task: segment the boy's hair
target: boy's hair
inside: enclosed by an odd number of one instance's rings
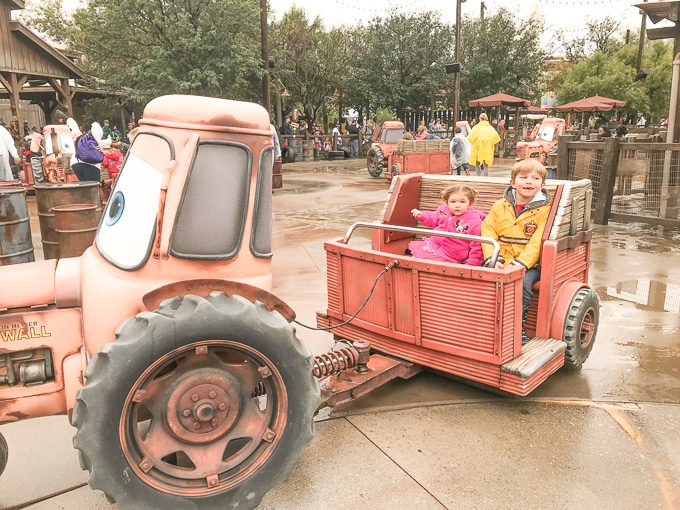
[[[460,183],[456,183],[441,191],[441,199],[445,202],[447,202],[450,196],[455,193],[463,193],[469,200],[470,204],[475,202],[476,195],[476,191],[470,186],[466,184]]]
[[[456,134],[459,133],[463,132],[462,131],[461,127],[457,126],[454,131]]]
[[[527,158],[516,163],[512,166],[511,171],[511,179],[513,180],[520,174],[524,175],[529,173],[534,170],[541,176],[543,181],[545,182],[547,175],[547,170],[537,159]]]

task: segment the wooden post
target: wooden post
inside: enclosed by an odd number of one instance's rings
[[[568,148],[569,143],[576,138],[571,135],[563,135],[559,136],[558,143],[557,170],[557,174],[556,178],[562,180],[568,180],[568,163],[569,165]]]
[[[605,141],[605,147],[599,185],[593,218],[595,224],[607,225],[611,211],[614,186],[618,164],[619,154],[619,138],[607,138]]]

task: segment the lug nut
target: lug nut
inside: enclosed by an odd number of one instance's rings
[[[195,393],[191,395],[191,399],[193,402],[197,402],[199,399],[199,395],[196,393]]]
[[[209,398],[213,399],[216,398],[217,393],[214,391],[210,391],[209,394],[208,393]]]
[[[192,414],[191,410],[188,409],[184,410],[183,413],[182,413],[184,417],[188,417]]]

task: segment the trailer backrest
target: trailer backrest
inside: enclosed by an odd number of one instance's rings
[[[472,186],[477,193],[476,208],[488,214],[491,207],[503,194],[509,183],[507,178],[471,176],[458,176],[413,174],[401,176],[393,180],[386,202],[380,217],[382,223],[414,226],[415,220],[410,219],[410,210],[414,207],[423,210],[435,210],[442,202],[440,196],[442,190],[457,182],[464,182]],[[549,192],[553,201],[551,212],[543,239],[559,239],[590,228],[590,210],[592,198],[592,182],[586,179],[576,181],[548,180],[545,187]],[[402,235],[385,233],[385,242],[405,237]]]
[[[397,145],[397,151],[404,152],[439,152],[444,151],[448,152],[450,147],[450,140],[446,139],[432,140],[412,140],[400,139]]]

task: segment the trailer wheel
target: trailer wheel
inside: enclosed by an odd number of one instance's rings
[[[566,344],[565,359],[566,363],[575,367],[581,367],[588,357],[593,347],[599,320],[599,297],[592,289],[582,288],[574,296],[568,308],[568,314],[564,326],[563,339]]]
[[[320,403],[319,385],[312,375],[313,358],[297,338],[290,324],[277,312],[269,312],[261,302],[253,303],[241,297],[214,292],[205,298],[192,295],[167,299],[153,312],[143,312],[125,322],[116,333],[116,340],[102,347],[85,371],[86,383],[77,396],[72,420],[77,430],[73,444],[79,451],[81,466],[90,472],[89,484],[124,509],[249,509],[256,508],[267,491],[290,476],[299,453],[314,438],[313,416]]]
[[[0,476],[4,472],[8,459],[8,446],[4,436],[0,433]]]
[[[369,175],[373,177],[380,177],[384,170],[384,157],[382,152],[379,147],[372,147],[368,150],[367,157],[367,167]]]

